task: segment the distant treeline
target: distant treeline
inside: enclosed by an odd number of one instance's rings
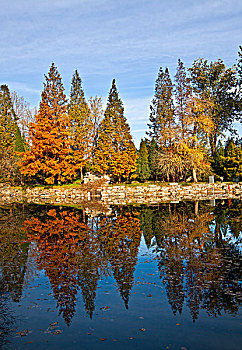
[[[240,45],[237,62],[233,67],[226,67],[221,58],[213,63],[201,58],[194,61],[193,66],[187,69],[179,58],[176,74],[173,83],[168,68],[160,68],[155,85],[154,97],[151,102],[147,138],[141,141],[139,151],[135,148],[128,123],[124,115],[123,103],[118,94],[115,80],[113,79],[105,111],[103,110],[101,97],[92,97],[87,101],[85,97],[81,78],[77,70],[73,74],[69,99],[65,95],[62,79],[53,62],[45,78],[39,108],[31,112],[25,100],[14,92],[10,92],[7,85],[1,85],[0,92],[0,180],[18,183],[28,182],[47,184],[60,184],[82,179],[85,172],[89,171],[102,175],[109,175],[113,181],[128,181],[135,179],[142,181],[150,180],[169,181],[203,180],[208,174],[215,173],[226,180],[230,180],[235,177],[239,179],[242,173],[242,146],[241,141],[233,128],[233,123],[241,120],[242,101],[241,97],[242,75],[242,48]],[[225,134],[230,135],[225,143]]]

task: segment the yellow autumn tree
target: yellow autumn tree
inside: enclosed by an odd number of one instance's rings
[[[57,184],[64,183],[71,180],[75,177],[77,168],[75,160],[75,151],[73,149],[70,137],[70,121],[66,111],[66,97],[64,93],[64,89],[61,77],[53,62],[48,74],[45,78],[46,80],[42,94],[39,110],[35,118],[35,122],[30,123],[29,132],[29,150],[23,154],[20,171],[24,175],[36,179],[40,182],[50,184]]]

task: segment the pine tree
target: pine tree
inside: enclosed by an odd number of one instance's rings
[[[137,153],[130,133],[130,129],[126,119],[124,116],[124,111],[123,104],[120,98],[119,98],[117,89],[114,78],[109,94],[108,101],[104,116],[99,128],[93,169],[102,174],[108,174],[116,178],[117,178],[120,183],[122,177],[126,178],[136,170]]]
[[[187,124],[186,126],[187,117],[188,105],[187,107],[188,102],[191,97],[192,91],[190,83],[190,79],[187,76],[186,70],[183,63],[180,59],[178,59],[177,74],[176,72],[175,79],[175,83],[176,81],[175,87],[176,109],[176,115],[178,120],[180,131],[181,139],[183,140],[187,132]]]
[[[236,93],[236,119],[241,122],[242,122],[242,46],[239,46],[238,58],[237,63],[237,75],[238,79]]]
[[[0,177],[2,182],[6,180],[15,183],[20,182],[20,178],[17,163],[17,158],[15,155],[14,151],[16,151],[16,143],[18,139],[18,131],[17,120],[16,116],[11,99],[10,93],[7,85],[2,85],[0,88]]]
[[[151,173],[151,178],[156,181],[159,174],[156,161],[156,155],[158,150],[158,146],[154,138],[153,138],[150,144],[149,149],[149,154],[148,158],[149,162],[149,166]]]
[[[163,147],[165,148],[171,146],[174,136],[175,129],[174,125],[175,119],[174,115],[173,94],[173,84],[172,84],[168,68],[166,68],[164,73],[162,66],[159,71],[155,86],[155,93],[150,108],[150,124],[148,124],[150,130],[147,134],[152,138],[154,138],[157,143],[159,147]]]
[[[68,106],[68,114],[70,119],[71,125],[71,134],[73,142],[73,146],[76,152],[75,153],[77,157],[76,163],[80,169],[81,179],[83,178],[83,174],[82,169],[90,159],[91,155],[91,149],[93,142],[93,127],[91,119],[90,110],[87,103],[85,98],[84,93],[82,86],[82,81],[77,70],[76,69],[73,75],[71,87],[70,100]]]
[[[1,85],[0,90],[0,151],[5,150],[12,154],[14,149],[15,140],[16,126],[16,117],[11,100],[10,93],[7,85]]]
[[[76,174],[77,167],[75,163],[74,152],[71,146],[70,135],[70,124],[69,119],[66,113],[66,102],[67,102],[61,77],[53,62],[48,74],[45,78],[44,88],[41,97],[40,107],[36,117],[35,122],[30,124],[30,148],[23,156],[21,164],[21,174],[36,178],[39,180],[48,184],[64,183],[71,180]]]
[[[146,142],[142,139],[140,144],[140,148],[138,153],[137,168],[136,172],[137,172],[138,177],[142,182],[148,179],[150,179],[149,178],[151,174],[149,166],[149,154],[146,146]]]
[[[17,124],[16,128],[15,139],[15,144],[14,151],[18,153],[19,153],[25,152],[25,142],[21,134],[20,129]]]
[[[233,139],[229,138],[226,143],[225,147],[224,156],[221,157],[224,163],[224,170],[225,176],[227,180],[232,180],[234,176],[235,177],[241,178],[242,176],[242,148],[241,144],[237,145],[235,143]]]

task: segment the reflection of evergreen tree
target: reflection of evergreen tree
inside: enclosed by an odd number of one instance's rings
[[[184,281],[183,278],[183,267],[182,262],[177,259],[175,256],[171,257],[169,262],[162,260],[158,264],[160,272],[160,276],[166,288],[169,303],[171,306],[174,315],[176,315],[178,311],[181,315],[184,301],[184,296],[185,294],[183,286]]]
[[[100,268],[100,264],[97,264],[97,259],[95,253],[89,250],[83,249],[81,257],[79,259],[79,269],[77,273],[78,279],[78,284],[82,291],[83,301],[85,306],[85,310],[91,319],[95,309],[95,305],[96,291],[100,274],[99,270]]]
[[[239,238],[239,236],[242,231],[241,232],[242,222],[242,206],[241,201],[237,200],[235,200],[231,201],[230,207],[228,204],[228,200],[225,201],[219,201],[214,209],[214,216],[216,228],[215,231],[218,237],[221,237],[222,233],[225,236],[231,233],[232,234],[234,238]]]
[[[18,302],[21,298],[23,285],[26,269],[26,265],[28,254],[28,243],[22,243],[24,235],[21,229],[24,218],[24,214],[21,206],[15,206],[11,209],[1,209],[0,212],[0,283],[2,291],[10,293],[14,302]]]
[[[156,232],[156,236],[160,235],[159,240],[161,243],[159,268],[163,282],[166,288],[168,299],[174,313],[181,312],[184,300],[186,299],[192,318],[195,321],[198,317],[200,307],[204,309],[211,315],[218,316],[224,311],[232,314],[236,314],[240,304],[239,295],[241,295],[241,287],[238,281],[241,280],[241,255],[236,247],[236,243],[228,243],[228,239],[221,234],[218,235],[217,231],[216,215],[210,215],[211,208],[201,205],[198,213],[194,213],[190,204],[184,205],[170,208],[169,215],[159,215],[159,231]],[[224,213],[218,217],[220,227],[226,226]],[[223,209],[228,210],[227,217],[231,218],[233,212],[226,208]]]
[[[153,211],[151,207],[148,207],[142,206],[139,211],[140,213],[140,217],[139,215],[141,228],[142,229],[144,238],[146,243],[146,246],[149,248],[151,244],[151,241],[154,235],[153,230],[152,223],[153,215]]]
[[[130,293],[134,280],[134,273],[137,262],[138,247],[139,247],[141,236],[140,221],[137,217],[133,217],[130,212],[125,213],[125,211],[112,217],[102,219],[99,224],[99,228],[97,233],[103,249],[106,259],[110,262],[113,272],[114,277],[119,287],[120,294],[124,302],[126,309],[128,305]]]

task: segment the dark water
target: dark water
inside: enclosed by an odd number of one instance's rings
[[[27,205],[17,204],[0,208],[0,349],[7,349],[179,349],[184,350],[197,349],[242,349],[241,289],[241,202],[231,201],[216,201],[216,206],[211,206],[210,202],[190,202],[165,204],[159,206],[114,207],[105,215],[90,216],[82,209],[67,207]]]

